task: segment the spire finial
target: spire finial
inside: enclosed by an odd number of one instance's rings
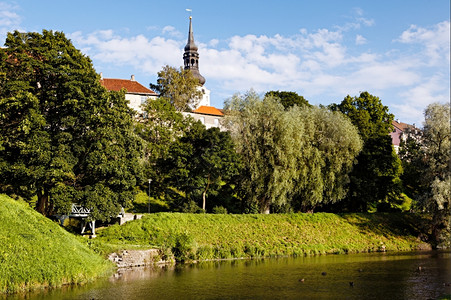
[[[189,25],[188,40],[186,45],[184,49],[185,51],[183,56],[184,62],[184,70],[191,70],[194,76],[199,79],[200,86],[205,83],[205,79],[199,72],[199,59],[198,48],[194,41],[194,37],[192,27],[192,17],[190,14],[189,21]],[[185,10],[191,12],[191,9],[187,9]]]

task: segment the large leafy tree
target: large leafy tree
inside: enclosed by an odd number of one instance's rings
[[[243,160],[243,169],[240,179],[241,196],[246,199],[249,206],[257,206],[260,212],[269,213],[271,209],[277,212],[280,208],[291,206],[298,210],[310,211],[322,203],[340,200],[345,194],[347,179],[347,173],[352,165],[355,156],[360,149],[361,144],[357,131],[346,118],[337,113],[331,113],[324,109],[295,106],[285,111],[279,99],[272,96],[267,96],[261,100],[255,92],[251,91],[244,96],[236,95],[226,103],[226,123],[237,146],[237,150]]]
[[[300,126],[295,124],[302,122],[304,128],[303,137],[306,141],[303,148],[300,148],[300,164],[306,164],[308,173],[299,174],[293,195],[293,202],[292,206],[303,211],[312,211],[317,207],[324,207],[339,202],[347,196],[350,181],[349,175],[355,163],[355,159],[362,148],[362,142],[356,127],[342,114],[338,112],[332,112],[328,109],[315,107],[306,107],[303,109],[293,109],[293,118],[294,130],[297,131]]]
[[[194,76],[190,70],[184,70],[181,66],[179,70],[166,64],[158,74],[157,84],[150,84],[151,88],[159,92],[160,97],[168,98],[177,111],[181,112],[186,111],[190,111],[192,107],[196,106],[199,101],[202,97],[202,92],[198,89],[199,85],[199,80]]]
[[[451,134],[450,123],[450,104],[445,104],[433,103],[427,107],[424,114],[425,118],[422,135],[409,141],[402,150],[404,154],[403,159],[405,163],[409,166],[409,173],[422,179],[419,181],[412,181],[413,188],[416,192],[415,196],[421,206],[431,212],[433,217],[432,222],[432,240],[437,247],[449,247],[451,234],[451,181],[450,176],[451,159],[450,155],[451,149],[451,143],[450,138]]]
[[[190,125],[192,121],[184,117],[181,113],[176,111],[175,107],[171,104],[170,100],[164,97],[160,97],[156,99],[147,101],[142,107],[143,112],[135,124],[135,131],[143,140],[145,145],[144,150],[143,165],[145,166],[144,171],[146,178],[152,180],[153,193],[162,196],[165,192],[165,183],[166,171],[159,162],[167,159],[171,145],[176,142],[184,133]]]
[[[44,30],[42,33],[9,33],[5,45],[0,51],[2,58],[0,65],[0,134],[1,138],[0,157],[0,188],[8,193],[29,198],[35,194],[38,200],[36,209],[45,215],[68,212],[72,202],[77,202],[92,210],[91,218],[103,220],[116,215],[122,206],[132,199],[136,178],[140,176],[140,171],[138,158],[141,151],[140,139],[133,132],[132,113],[128,106],[123,93],[106,91],[102,86],[89,58],[76,49],[63,33]]]
[[[187,200],[191,200],[197,202],[198,197],[202,199],[202,209],[206,211],[206,202],[208,194],[214,194],[229,180],[238,173],[240,166],[240,162],[229,133],[220,131],[219,129],[214,127],[207,130],[200,122],[193,122],[186,130],[184,134],[177,142],[172,144],[167,158],[163,163],[168,171],[167,180],[174,186],[185,194]]]
[[[295,92],[285,91],[270,91],[265,94],[265,97],[270,97],[270,96],[278,98],[285,109],[287,109],[295,105],[299,106],[300,107],[307,106],[311,106],[308,102],[304,97],[299,95]]]
[[[333,110],[339,111],[346,115],[357,128],[364,144],[362,150],[357,158],[358,163],[354,168],[351,174],[351,181],[349,194],[346,202],[343,202],[345,208],[352,211],[366,211],[377,208],[384,209],[391,207],[394,202],[399,201],[401,190],[401,182],[399,177],[402,172],[402,168],[400,160],[394,151],[389,133],[391,132],[392,126],[393,115],[389,113],[387,106],[384,106],[379,98],[363,91],[359,96],[352,97],[348,95],[340,104],[334,104],[329,107]]]

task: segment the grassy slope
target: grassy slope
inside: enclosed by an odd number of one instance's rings
[[[25,204],[14,200],[4,195],[0,195],[0,293],[25,290],[41,286],[58,286],[70,283],[81,283],[100,275],[110,269],[111,265],[77,239],[54,222],[44,217],[30,208]]]
[[[186,259],[200,259],[286,255],[298,255],[377,251],[383,244],[386,250],[404,251],[416,249],[421,243],[417,237],[420,233],[415,226],[418,221],[418,216],[403,214],[351,214],[339,215],[323,213],[307,214],[242,215],[185,214],[173,213],[159,213],[146,216],[140,220],[130,222],[122,226],[114,225],[99,232],[98,242],[120,245],[124,247],[128,245],[147,245],[153,247],[180,249],[186,252]]]

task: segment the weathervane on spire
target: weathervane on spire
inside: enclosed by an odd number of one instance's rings
[[[190,19],[192,16],[191,17],[192,9],[188,8],[185,10],[190,13]]]

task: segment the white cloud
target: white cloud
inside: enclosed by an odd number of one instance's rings
[[[6,36],[6,33],[15,30],[20,30],[19,26],[21,22],[21,18],[16,11],[20,9],[19,8],[18,6],[3,2],[0,2],[0,40],[3,45],[3,41]]]
[[[182,33],[178,31],[177,31],[175,27],[171,26],[167,25],[169,26],[165,26],[162,30],[162,33],[163,35],[167,35],[176,38],[180,38],[182,37]]]
[[[143,35],[139,35],[127,38],[116,35],[110,30],[98,31],[85,35],[81,32],[76,32],[69,35],[73,42],[90,56],[95,62],[112,64],[117,65],[130,65],[144,73],[151,75],[156,74],[165,64],[174,65],[180,65],[179,62],[182,56],[182,43],[178,41],[157,36],[151,39],[149,39]]]
[[[426,55],[429,60],[428,63],[433,64],[443,64],[443,58],[445,58],[447,63],[450,64],[450,21],[444,21],[429,28],[425,28],[415,25],[411,25],[409,29],[403,32],[399,38],[396,41],[407,44],[420,44],[423,48],[422,55]]]
[[[415,118],[421,117],[423,108],[431,102],[449,99],[449,68],[439,64],[432,64],[433,61],[449,61],[449,22],[443,22],[427,29],[416,26],[412,26],[400,34],[400,38],[385,52],[371,52],[347,43],[355,37],[355,44],[361,45],[367,42],[366,37],[349,29],[340,28],[333,30],[324,28],[312,31],[301,29],[298,35],[288,36],[277,34],[272,36],[260,35],[233,36],[226,40],[212,39],[205,43],[198,41],[200,58],[200,72],[207,80],[206,86],[212,90],[212,97],[224,97],[212,105],[220,105],[221,101],[235,93],[253,88],[260,92],[271,90],[285,90],[298,92],[315,104],[341,101],[347,94],[356,95],[361,91],[368,91],[380,97],[399,118],[418,123]],[[186,41],[183,37],[167,38],[159,35],[149,36],[140,35],[123,37],[110,30],[85,34],[77,32],[70,35],[76,45],[83,47],[97,65],[106,66],[114,65],[129,66],[145,74],[155,76],[163,65],[182,66],[182,51]],[[176,30],[171,27],[165,27],[164,32],[169,35]],[[426,69],[423,65],[425,52],[429,61]],[[419,46],[423,50],[417,52]]]
[[[367,43],[367,39],[365,38],[361,35],[357,34],[356,36],[355,43],[357,45],[362,45]]]

